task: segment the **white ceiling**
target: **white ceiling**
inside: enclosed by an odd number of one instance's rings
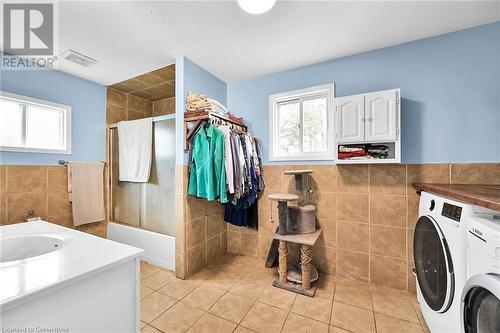
[[[225,81],[230,82],[367,51],[492,22],[500,19],[500,1],[482,2],[478,1],[464,2],[399,2],[279,1],[270,12],[257,16],[249,15],[242,11],[235,1],[156,1],[111,1],[60,1],[60,52],[73,49],[98,60],[98,64],[87,69],[63,60],[60,70],[106,85],[118,82],[164,66],[173,62],[176,56],[184,55]]]

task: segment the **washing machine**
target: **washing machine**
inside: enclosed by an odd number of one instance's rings
[[[477,216],[467,219],[467,280],[462,295],[462,304],[461,308],[463,331],[467,333],[496,333],[500,332],[500,212],[489,211],[485,209],[481,209]]]
[[[467,230],[465,219],[474,215],[474,206],[426,192],[420,192],[419,216],[415,227],[413,244],[416,281],[417,281],[417,298],[423,315],[431,332],[436,333],[457,333],[462,332],[461,317],[461,299],[466,280],[466,238]]]

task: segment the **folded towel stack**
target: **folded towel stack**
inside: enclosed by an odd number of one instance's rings
[[[359,145],[339,146],[338,151],[338,158],[341,159],[387,159],[390,148],[385,145],[375,145],[367,144],[365,145]]]
[[[201,111],[210,112],[221,116],[228,117],[230,113],[224,105],[218,101],[210,98],[204,95],[192,92],[189,92],[186,102],[186,107],[187,111]]]

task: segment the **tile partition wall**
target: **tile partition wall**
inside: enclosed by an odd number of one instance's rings
[[[411,185],[414,182],[447,183],[465,183],[500,184],[500,164],[416,164],[412,165],[325,165],[291,166],[264,166],[266,188],[259,200],[259,231],[237,227],[227,224],[227,253],[239,254],[258,258],[265,260],[278,219],[276,206],[271,209],[270,203],[266,198],[267,194],[283,192],[293,192],[295,188],[294,177],[282,174],[284,170],[310,168],[314,170],[311,185],[313,190],[312,203],[317,207],[317,220],[324,232],[318,244],[313,248],[313,262],[320,271],[370,282],[374,284],[415,291],[415,283],[411,271],[413,264],[412,242],[415,223],[417,219],[419,198]],[[274,224],[268,223],[269,215],[273,214]],[[298,256],[298,248],[290,251]]]
[[[210,202],[206,200],[187,195],[188,175],[188,166],[176,166],[176,267],[176,272],[177,276],[182,278],[190,276],[208,264],[216,262],[219,257],[227,253],[226,223],[223,220],[223,206],[218,202],[214,201]]]
[[[34,210],[36,216],[51,222],[67,227],[74,228],[72,221],[71,203],[69,201],[67,173],[67,167],[63,166],[46,166],[42,165],[32,166],[10,165],[0,165],[0,225],[22,222],[28,210]],[[78,230],[87,232],[102,237],[106,237],[106,217],[105,221],[88,224],[77,227]]]

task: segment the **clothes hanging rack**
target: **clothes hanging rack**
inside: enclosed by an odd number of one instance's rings
[[[213,121],[219,121],[223,124],[234,125],[241,127],[242,130],[246,132],[248,127],[241,121],[233,119],[209,112],[203,111],[189,111],[184,113],[184,150],[189,150],[189,142],[203,122],[206,121],[212,122]],[[194,122],[194,125],[191,127],[187,126]]]

